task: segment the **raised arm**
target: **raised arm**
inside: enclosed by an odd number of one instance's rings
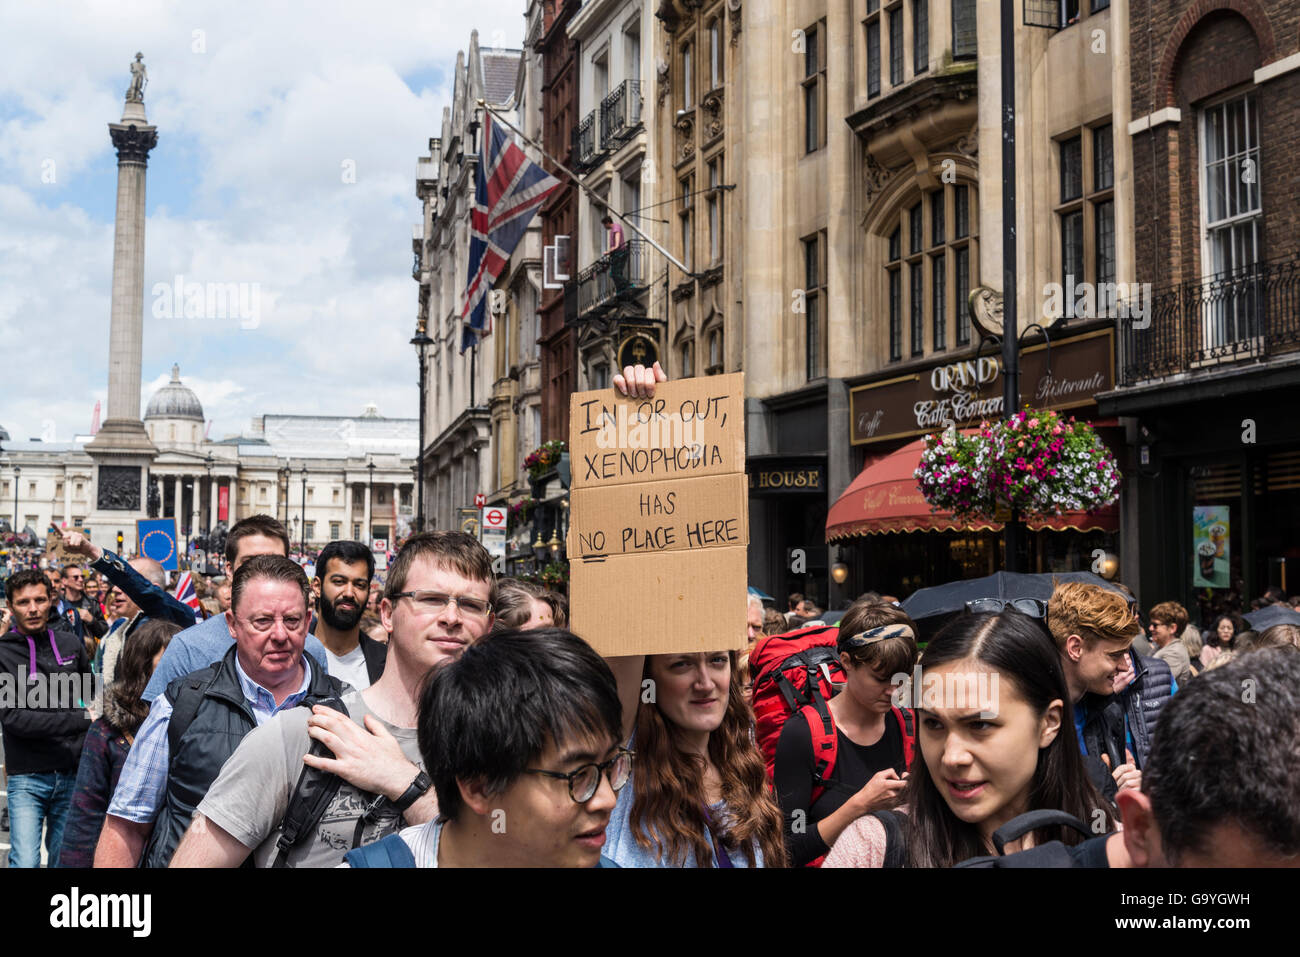
[[[196,623],[195,611],[180,602],[164,589],[152,583],[113,553],[103,551],[78,532],[69,532],[66,537],[64,546],[66,551],[82,555],[92,560],[91,568],[101,574],[135,602],[147,617],[171,621],[186,629]]]

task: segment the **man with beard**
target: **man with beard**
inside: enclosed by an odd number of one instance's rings
[[[356,541],[333,541],[323,549],[316,564],[316,576],[312,581],[318,615],[314,633],[325,648],[329,673],[358,690],[364,690],[381,676],[388,648],[385,644],[361,633],[360,625],[365,609],[374,570],[374,559],[369,549]]]

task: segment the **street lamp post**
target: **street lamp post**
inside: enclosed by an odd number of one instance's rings
[[[302,553],[305,559],[306,554],[305,543],[306,525],[305,514],[306,496],[308,469],[304,461],[301,472],[302,484],[302,536],[300,540],[300,544]]]
[[[20,466],[14,465],[13,469],[14,479],[14,521],[13,530],[16,535],[20,532],[19,517],[19,479],[22,470]]]
[[[415,347],[419,364],[419,416],[416,479],[417,509],[414,529],[417,533],[423,531],[424,519],[423,475],[423,459],[425,435],[425,412],[427,381],[427,348],[433,341],[428,337],[423,321],[417,327],[417,332],[410,343]]]
[[[1008,418],[1016,413],[1019,400],[1019,337],[1017,307],[1016,162],[1015,61],[1014,44],[1015,0],[1000,0],[1000,31],[1002,164],[1003,272],[1003,352],[1004,416]],[[1010,572],[1020,572],[1019,540],[1021,523],[1018,509],[1013,509],[1004,527],[1005,569]]]

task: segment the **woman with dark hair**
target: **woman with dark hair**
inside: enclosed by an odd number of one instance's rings
[[[647,655],[638,673],[639,657],[612,660],[625,710],[625,726],[633,716],[636,727],[628,746],[637,753],[632,779],[618,794],[618,801],[607,828],[606,856],[621,867],[725,867],[784,866],[780,811],[768,789],[763,758],[752,737],[753,714],[744,697],[735,652]]]
[[[918,742],[923,760],[915,762],[905,795],[906,813],[899,815],[898,839],[903,841],[902,858],[909,867],[949,867],[974,857],[996,853],[991,837],[998,828],[1030,810],[1060,810],[1090,825],[1103,820],[1110,831],[1114,821],[1109,805],[1091,783],[1063,712],[1070,696],[1053,639],[1030,617],[1009,609],[997,614],[964,614],[942,629],[924,650],[921,680],[912,690],[918,721]],[[886,827],[876,815],[858,818],[844,831],[827,856],[826,867],[882,867],[889,851]],[[1074,846],[1084,839],[1070,828],[1044,827],[1006,845],[1006,854],[1055,839]]]
[[[1203,669],[1210,667],[1221,654],[1235,650],[1238,635],[1247,630],[1250,626],[1237,614],[1225,613],[1217,617],[1206,635],[1200,658]]]
[[[827,703],[835,735],[836,758],[828,780],[823,781],[819,772],[821,757],[814,751],[811,723],[821,720],[812,706],[793,712],[784,724],[775,750],[774,786],[783,814],[785,839],[792,866],[815,865],[850,823],[870,811],[897,806],[908,773],[905,739],[911,738],[910,717],[894,706],[893,696],[900,675],[909,677],[917,661],[916,626],[901,608],[877,602],[855,602],[839,624],[837,648],[846,679],[844,689]]]
[[[150,704],[140,698],[171,637],[182,629],[178,624],[161,619],[149,619],[136,630],[125,644],[118,659],[114,682],[104,690],[103,715],[91,725],[85,737],[57,867],[91,867],[106,813],[135,734],[149,712]]]

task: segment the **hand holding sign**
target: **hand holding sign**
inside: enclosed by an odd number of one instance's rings
[[[572,629],[605,656],[699,652],[737,647],[737,622],[744,620],[748,521],[744,443],[744,382],[741,373],[669,382],[658,364],[649,369],[639,366],[626,369],[613,395],[606,389],[571,396],[569,446],[573,471],[568,545]],[[619,615],[629,608],[646,615],[649,626],[629,632]]]
[[[625,367],[623,374],[616,374],[613,378],[614,387],[625,396],[636,398],[653,398],[657,383],[669,381],[657,360],[650,369],[640,365]]]

